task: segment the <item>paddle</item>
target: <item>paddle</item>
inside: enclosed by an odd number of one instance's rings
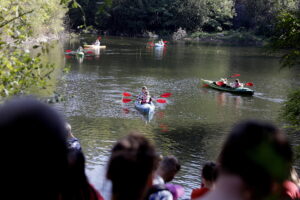
[[[132,101],[132,99],[128,99],[124,98],[122,100],[123,103],[128,103]]]
[[[237,77],[241,75],[239,74],[233,74],[235,75],[231,75],[230,78]]]
[[[132,96],[130,93],[125,92],[124,91],[123,96]]]
[[[247,86],[253,86],[255,85],[251,82],[248,82],[244,84]]]
[[[165,93],[164,93],[160,95],[160,97],[165,98],[167,98],[171,96],[173,94],[171,93],[167,93],[169,92]],[[152,100],[157,102],[158,103],[165,103],[168,102],[164,99],[155,99],[157,100],[152,99]],[[128,103],[132,101],[132,99],[124,98],[122,100],[123,103]],[[133,95],[127,92],[123,92],[122,95],[126,97],[129,97]]]
[[[156,102],[161,103],[166,103],[166,100],[164,99],[157,99]]]
[[[152,100],[155,101],[158,103],[164,103],[168,102],[164,99],[158,99],[156,100]],[[123,98],[122,101],[124,103],[128,103],[132,101],[132,99]]]
[[[165,98],[167,98],[171,96],[173,94],[171,93],[164,93],[160,95],[160,97]],[[123,92],[123,94],[122,92],[123,96],[131,96],[133,95],[127,92]]]
[[[165,94],[161,94],[160,97],[167,98],[171,96],[173,94],[171,93],[163,93]]]

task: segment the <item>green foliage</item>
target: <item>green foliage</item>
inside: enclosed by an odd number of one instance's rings
[[[292,11],[288,12],[282,12],[278,17],[278,22],[277,20],[275,31],[270,44],[269,46],[272,51],[282,51],[284,48],[284,54],[281,59],[282,68],[283,67],[291,67],[297,65],[299,66],[300,62],[300,11]]]
[[[203,25],[202,29],[203,31],[212,32],[222,32],[220,31],[228,30],[232,28],[232,21],[234,14],[233,5],[234,7],[234,5],[232,0],[216,0],[212,1],[207,1],[206,5],[208,13],[207,15],[207,19]]]
[[[21,48],[23,42],[33,36],[37,37],[41,34],[49,34],[58,33],[62,28],[62,17],[65,11],[59,0],[48,1],[46,2],[42,0],[2,0],[0,3],[0,82],[0,96],[4,97],[17,94],[26,93],[27,89],[33,86],[42,88],[46,86],[47,82],[53,69],[53,65],[49,64],[42,64],[40,57],[41,53],[38,54],[34,57],[28,52]],[[41,44],[42,52],[46,53],[47,49]],[[41,48],[36,45],[31,48]]]
[[[101,5],[94,1],[84,0],[77,0],[82,7],[86,16],[87,26],[93,26],[103,30],[108,30],[113,34],[139,35],[149,31],[159,33],[172,33],[180,27],[188,31],[191,31],[201,29],[204,24],[212,31],[223,30],[227,30],[231,25],[231,21],[234,14],[232,0],[158,0],[105,0]],[[83,24],[82,13],[77,9],[70,9],[69,14],[71,21],[71,27],[76,29]],[[218,22],[216,26],[213,25],[214,22]]]
[[[193,38],[198,38],[200,41],[212,43],[212,42],[233,45],[262,45],[263,43],[264,38],[257,36],[253,33],[248,31],[224,31],[222,32],[213,33],[201,32],[195,32],[190,36]]]
[[[251,30],[256,32],[256,34],[270,36],[273,32],[274,25],[276,21],[276,18],[279,12],[284,9],[296,9],[296,0],[235,0],[234,5],[236,14],[234,18],[234,25],[236,29],[243,28],[247,30]]]
[[[280,116],[283,121],[287,122],[291,125],[295,126],[296,127],[300,127],[300,91],[299,89],[289,93],[287,101],[284,103],[281,111]]]

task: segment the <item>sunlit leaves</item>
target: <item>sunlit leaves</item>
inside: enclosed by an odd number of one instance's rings
[[[33,36],[37,37],[44,34],[56,34],[62,27],[62,18],[65,12],[65,8],[59,3],[66,3],[68,0],[54,0],[46,2],[42,0],[1,0],[0,3],[0,96],[4,97],[13,95],[26,93],[27,89],[34,86],[35,87],[44,88],[47,84],[47,80],[54,68],[52,64],[42,64],[40,57],[42,53],[38,53],[35,57],[23,49],[23,42]],[[35,45],[31,48],[37,48],[41,47],[42,52],[47,53],[47,46],[42,44],[38,45]]]
[[[295,12],[289,11],[291,12],[283,12],[278,16],[278,20],[276,24],[275,31],[275,33],[272,38],[269,48],[274,51],[280,51],[284,49],[285,50],[283,56],[281,57],[281,61],[282,67],[286,67],[299,66],[300,64],[300,11]]]

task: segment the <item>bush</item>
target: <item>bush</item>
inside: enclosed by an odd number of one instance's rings
[[[283,105],[280,115],[281,120],[286,122],[291,125],[299,128],[300,126],[300,90],[296,90],[289,93],[287,100]]]
[[[177,31],[178,32],[174,32],[172,38],[174,40],[179,40],[186,37],[187,35],[186,31],[180,27]]]

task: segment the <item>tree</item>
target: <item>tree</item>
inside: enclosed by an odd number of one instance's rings
[[[262,35],[270,36],[273,32],[274,25],[276,21],[276,18],[279,12],[283,9],[292,9],[296,8],[296,4],[295,0],[235,0],[234,4],[235,6],[235,10],[236,14],[234,18],[234,25],[235,29],[244,28],[247,30],[254,30],[257,34]]]
[[[295,11],[284,11],[278,16],[278,20],[275,26],[275,33],[271,40],[271,42],[269,46],[272,51],[279,52],[285,52],[281,58],[281,63],[282,67],[300,67],[300,10]],[[288,96],[287,100],[283,105],[281,111],[280,117],[285,121],[299,129],[300,127],[300,90],[299,89],[290,92]]]
[[[271,38],[271,42],[269,46],[272,50],[273,51],[281,51],[282,49],[286,50],[283,52],[285,52],[281,59],[282,68],[283,67],[288,67],[299,66],[300,64],[300,11],[283,11],[283,12],[279,14],[277,23],[276,23],[273,37]]]
[[[53,69],[52,64],[42,64],[40,57],[40,53],[34,57],[28,52],[22,48],[22,43],[29,38],[33,36],[37,37],[42,34],[58,33],[62,28],[62,17],[64,16],[65,10],[64,6],[60,4],[60,0],[56,0],[46,3],[42,0],[2,0],[0,3],[0,79],[0,96],[3,97],[22,93],[26,93],[27,89],[33,86],[44,87],[47,83],[46,81]],[[47,50],[43,46],[42,51]]]

